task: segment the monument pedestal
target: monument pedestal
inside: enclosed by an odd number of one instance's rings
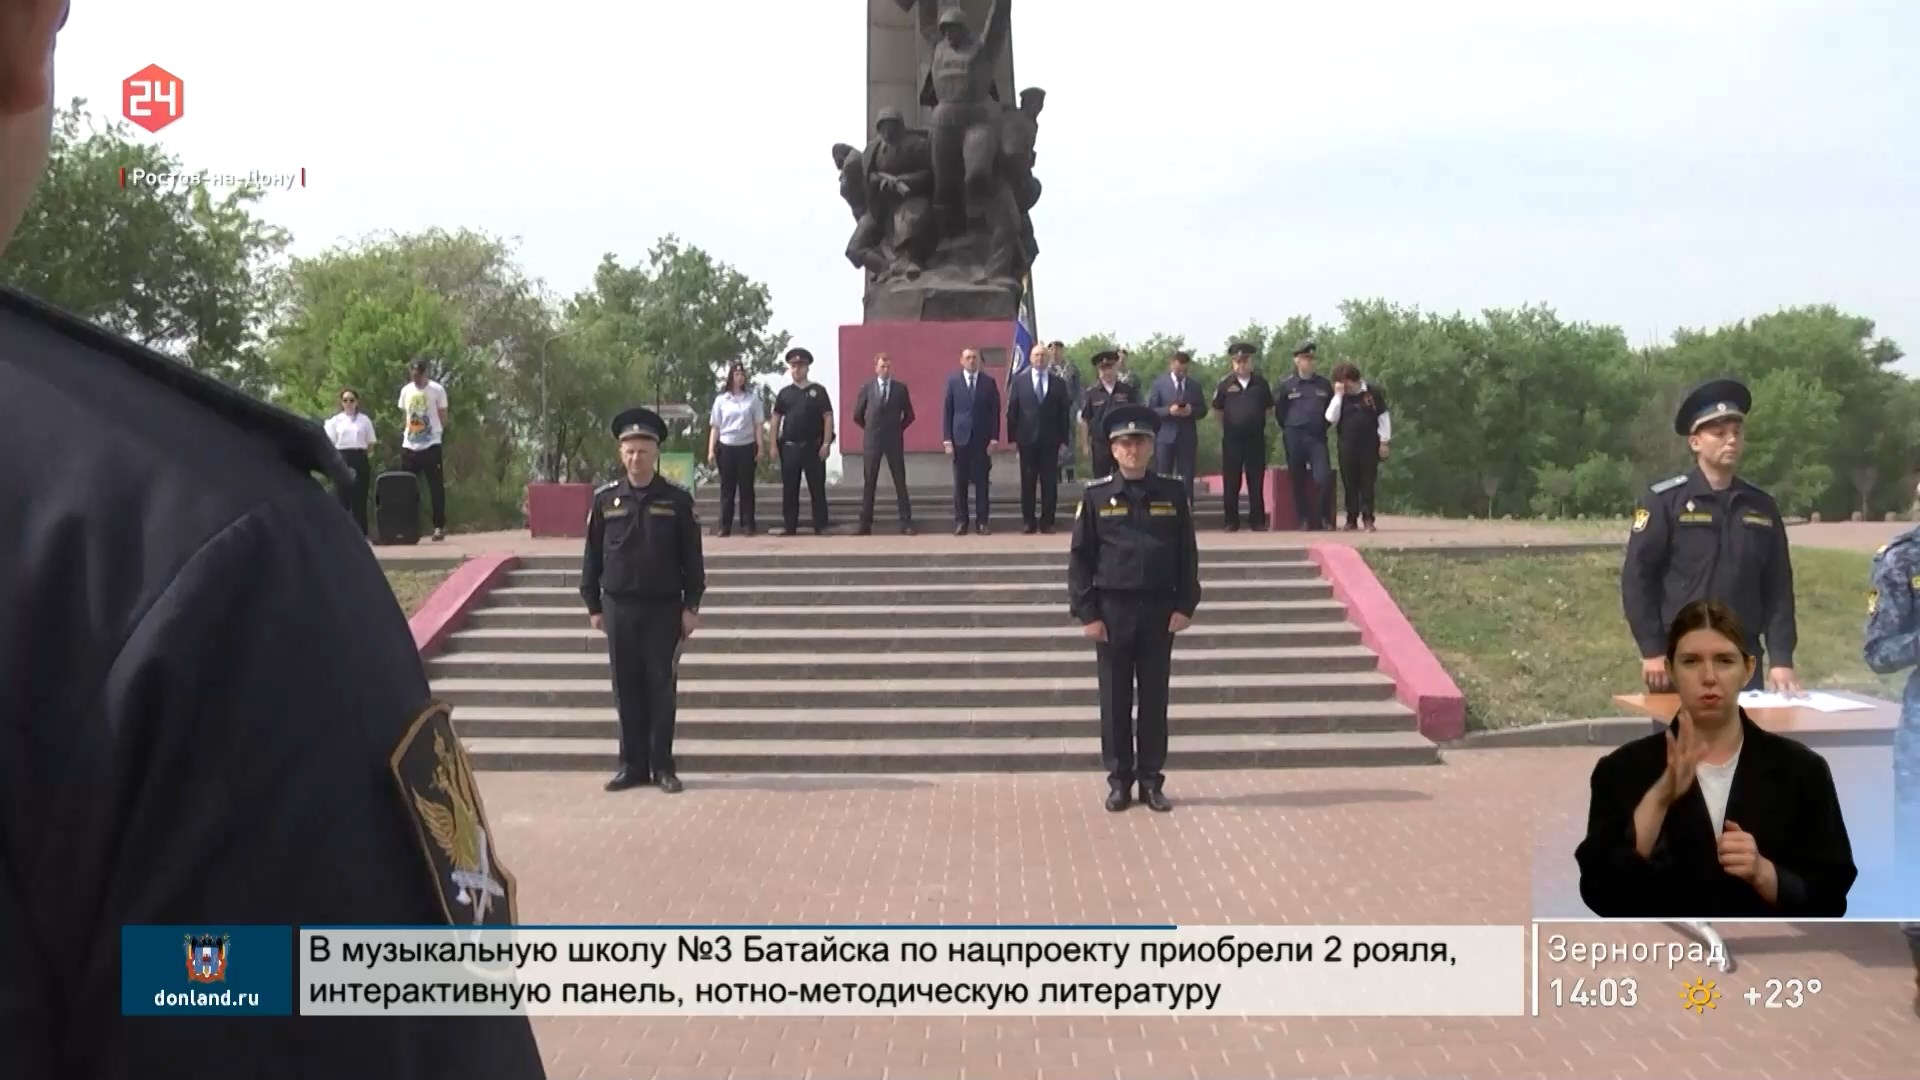
[[[892,360],[892,378],[910,393],[916,420],[903,434],[909,488],[951,486],[952,468],[943,450],[942,423],[944,398],[948,378],[959,369],[960,352],[971,347],[981,353],[983,373],[1000,383],[1003,418],[1009,360],[1015,325],[1012,320],[934,322],[876,322],[841,326],[839,333],[839,385],[835,394],[838,447],[845,461],[839,486],[859,490],[863,480],[865,433],[852,419],[861,389],[872,379],[875,355],[884,351]],[[888,474],[883,470],[879,499],[891,498]],[[1004,455],[995,457],[996,474],[1004,463]]]
[[[1303,517],[1294,501],[1292,479],[1285,465],[1269,466],[1265,476],[1265,492],[1270,528],[1276,530],[1295,530],[1301,528]],[[1320,499],[1319,488],[1310,477],[1305,484],[1308,499]]]
[[[585,483],[535,483],[527,485],[525,509],[530,533],[534,538],[555,537],[585,537],[586,524],[593,500],[594,485]]]

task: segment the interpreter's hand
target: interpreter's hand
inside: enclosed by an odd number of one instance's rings
[[[1669,731],[1666,736],[1667,749],[1665,770],[1655,786],[1665,803],[1670,806],[1678,801],[1694,784],[1698,767],[1706,748],[1705,741],[1699,735],[1690,717],[1683,708],[1678,717],[1678,734]]]
[[[1660,657],[1643,658],[1643,681],[1649,693],[1663,693],[1672,692],[1673,688],[1664,658]]]
[[[1793,669],[1789,667],[1774,667],[1769,669],[1766,681],[1767,688],[1776,692],[1786,694],[1798,694],[1803,692],[1803,688],[1798,682]]]
[[[603,615],[599,614],[592,614],[590,617],[590,626],[596,631],[604,632],[604,622]]]
[[[1191,626],[1191,619],[1186,615],[1175,611],[1170,617],[1169,624],[1170,633],[1178,634]]]
[[[1388,460],[1390,453],[1389,443],[1382,442],[1379,446],[1378,452],[1380,460]]]
[[[949,441],[943,443],[943,448],[946,455],[950,457],[954,455],[954,444]]]
[[[1757,887],[1775,873],[1773,864],[1759,853],[1755,837],[1743,830],[1733,820],[1727,820],[1718,841],[1718,857],[1722,869],[1729,874]]]
[[[1083,629],[1085,636],[1094,641],[1103,643],[1108,640],[1107,629],[1103,620],[1097,619],[1091,622],[1084,624]]]
[[[819,448],[818,455],[822,460],[826,460],[830,456],[832,443],[828,442],[823,442]]]
[[[696,612],[689,610],[683,610],[681,621],[681,638],[686,639],[692,637],[699,625],[699,617]]]
[[[710,467],[717,467],[717,455],[714,451],[710,450],[707,456],[707,462]]]

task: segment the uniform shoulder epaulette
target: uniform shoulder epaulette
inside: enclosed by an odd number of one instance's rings
[[[1117,478],[1118,474],[1112,474],[1096,479],[1088,481],[1086,485],[1089,488],[1109,483],[1113,481]]]
[[[9,336],[6,321],[17,317],[47,326],[73,346],[73,353],[87,352],[122,365],[154,383],[206,407],[235,428],[263,438],[276,450],[280,458],[303,473],[321,472],[340,484],[352,481],[352,474],[320,423],[251,396],[166,355],[113,334],[58,307],[20,291],[0,288],[0,339]]]
[[[1894,549],[1915,544],[1920,544],[1920,528],[1915,528],[1901,534],[1879,547],[1874,554],[1874,558],[1878,559]]]
[[[1660,494],[1684,484],[1688,478],[1687,474],[1682,474],[1651,484],[1650,491],[1656,494]]]
[[[617,478],[598,487],[595,491],[596,496],[617,487],[620,482]]]

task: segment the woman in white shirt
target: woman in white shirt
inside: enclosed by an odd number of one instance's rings
[[[369,451],[376,441],[371,419],[360,411],[357,391],[349,387],[340,392],[340,411],[325,423],[326,433],[353,473],[354,481],[338,490],[338,497],[364,535],[367,531],[366,503],[371,479]]]
[[[766,419],[760,395],[749,383],[746,369],[737,363],[730,367],[723,389],[713,402],[710,412],[707,463],[719,470],[721,507],[718,535],[724,537],[731,535],[737,499],[740,522],[744,536],[755,534],[754,483],[760,435]]]

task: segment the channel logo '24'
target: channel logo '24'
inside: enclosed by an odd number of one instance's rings
[[[228,957],[229,935],[216,936],[204,934],[197,937],[185,936],[187,974],[190,981],[198,983],[211,983],[223,981]]]

